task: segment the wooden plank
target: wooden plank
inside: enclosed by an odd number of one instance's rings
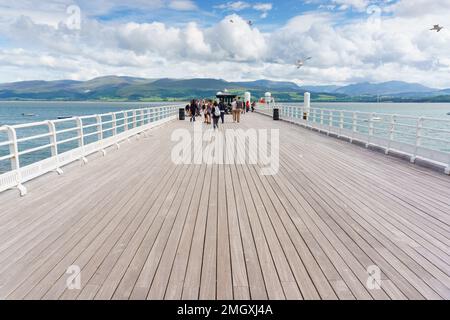
[[[182,299],[187,300],[199,299],[201,275],[201,268],[203,261],[204,242],[206,231],[207,211],[209,200],[209,192],[211,184],[212,167],[208,166],[201,192],[200,204],[198,209],[199,211],[195,227],[194,232],[187,270],[182,293]]]
[[[217,240],[217,300],[233,300],[233,294],[232,267],[231,259],[230,244],[231,240],[230,237],[228,216],[227,213],[229,209],[227,202],[227,189],[225,177],[225,166],[221,165],[218,168],[219,172],[218,177],[218,217]],[[243,266],[241,260],[239,266]]]
[[[183,289],[190,253],[192,249],[192,243],[194,231],[199,211],[199,206],[202,195],[201,191],[203,186],[206,174],[206,165],[202,165],[199,174],[195,188],[189,191],[192,193],[192,200],[189,208],[188,217],[182,232],[180,243],[177,250],[170,277],[165,296],[165,299],[172,300],[181,300]]]
[[[64,176],[47,175],[29,183],[33,191],[29,196],[19,199],[10,192],[1,194],[5,209],[0,212],[0,298],[33,299],[237,299],[450,299],[450,178],[431,171],[289,124],[255,114],[246,114],[239,125],[228,122],[219,129],[280,128],[280,170],[275,176],[260,176],[261,165],[174,165],[170,160],[171,147],[170,134],[176,127],[193,128],[188,122],[174,122],[154,130],[155,136],[123,144],[121,149],[89,163],[83,168],[71,164]],[[81,266],[82,290],[67,290],[65,270],[72,264]],[[366,287],[367,269],[372,264],[381,269],[381,290],[372,290]],[[131,162],[128,155],[136,148],[142,149]],[[249,152],[247,144],[238,144],[237,148]]]

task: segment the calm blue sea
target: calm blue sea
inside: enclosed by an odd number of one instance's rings
[[[0,102],[0,125],[9,125],[55,119],[62,117],[78,116],[107,113],[115,111],[148,107],[153,107],[172,104],[172,103],[136,103],[84,102]],[[383,113],[389,114],[408,115],[419,117],[429,117],[449,120],[447,123],[437,123],[435,128],[450,130],[450,118],[448,114],[450,111],[450,103],[436,104],[408,103],[409,104],[387,103],[312,103],[312,107],[318,108],[355,111]],[[23,156],[20,160],[22,166],[29,164],[49,156],[49,150],[42,152],[38,152]],[[450,153],[450,143],[432,141],[428,141],[433,147]],[[44,141],[33,141],[35,142],[24,143],[18,149],[26,149],[49,143]],[[10,166],[9,161],[0,161],[0,172],[10,170]],[[446,141],[450,141],[450,136],[445,134],[436,133],[436,137],[441,138]],[[9,150],[5,147],[0,147],[0,157],[9,154]],[[60,147],[64,151],[76,147],[74,143]],[[414,138],[412,135],[404,137],[405,143]],[[4,141],[5,137],[0,137],[0,141]],[[178,105],[181,103],[173,103]]]
[[[174,103],[133,103],[89,102],[8,102],[0,101],[0,125],[8,125],[57,119],[59,117],[80,116],[107,113],[117,111],[156,106],[169,105]],[[35,116],[25,116],[22,114],[32,114]]]
[[[450,103],[313,103],[312,107],[331,109],[356,111],[367,112],[371,112],[391,114],[406,115],[421,117],[446,118],[450,120],[450,116],[446,114],[450,112]]]

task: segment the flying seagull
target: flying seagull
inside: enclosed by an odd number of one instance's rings
[[[307,57],[306,59],[302,59],[297,61],[296,63],[297,69],[298,69],[302,68],[305,64],[305,62],[313,58],[311,57]]]
[[[250,20],[247,22],[250,27],[253,26],[253,21]]]
[[[230,20],[230,23],[234,23],[234,20]]]
[[[445,27],[441,27],[438,23],[437,25],[434,25],[432,29],[429,30],[431,31],[435,31],[439,32]]]

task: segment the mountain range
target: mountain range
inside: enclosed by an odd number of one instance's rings
[[[150,79],[131,77],[110,76],[96,78],[88,81],[63,80],[53,81],[28,81],[0,84],[0,100],[55,100],[66,101],[70,100],[79,101],[140,101],[187,100],[199,97],[214,97],[217,91],[226,90],[242,95],[244,91],[250,91],[254,97],[262,97],[269,90],[278,101],[302,101],[304,91],[311,91],[313,101],[348,101],[369,102],[373,101],[424,102],[432,101],[441,102],[450,102],[450,89],[441,90],[427,87],[420,84],[397,81],[378,83],[361,83],[344,86],[299,86],[292,82],[284,82],[265,80],[261,80],[245,82],[230,82],[219,79],[208,79],[204,78],[196,79]]]

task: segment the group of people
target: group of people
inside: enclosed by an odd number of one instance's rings
[[[197,100],[193,99],[191,103],[186,106],[186,111],[190,118],[190,122],[195,122],[197,117],[204,117],[204,124],[213,124],[213,129],[218,129],[220,120],[223,125],[225,121],[225,115],[227,111],[227,105],[222,101],[219,102],[210,100]],[[245,104],[239,96],[236,100],[235,98],[230,105],[234,123],[240,123],[241,115],[243,113],[254,111],[255,103],[251,104],[249,100]]]
[[[186,106],[186,112],[189,114],[191,122],[195,122],[197,117],[204,116],[204,124],[209,124],[213,123],[214,129],[219,128],[219,120],[221,119],[223,124],[225,120],[225,116],[226,108],[225,104],[222,102],[218,103],[217,101],[205,100],[192,100],[190,104]]]

